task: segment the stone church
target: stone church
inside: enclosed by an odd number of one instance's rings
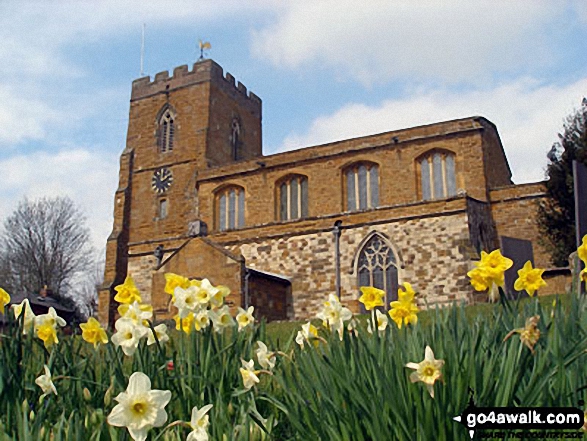
[[[115,287],[131,274],[146,301],[152,303],[157,320],[174,316],[165,287],[164,272],[174,272],[190,278],[207,278],[214,284],[225,284],[232,290],[227,302],[233,307],[255,305],[255,315],[269,320],[302,319],[314,316],[329,293],[337,293],[345,305],[360,313],[359,286],[372,285],[385,290],[387,304],[397,297],[397,287],[406,281],[414,285],[421,306],[483,300],[483,294],[475,293],[465,276],[482,250],[497,249],[533,259],[536,266],[548,267],[548,259],[537,243],[536,204],[544,196],[543,183],[513,185],[509,166],[496,127],[484,117],[472,117],[382,133],[267,156],[262,153],[262,100],[209,58],[195,63],[190,71],[185,65],[168,72],[135,80],[132,85],[127,143],[120,159],[119,185],[114,196],[114,226],[107,242],[105,279],[99,294],[99,319],[111,324],[116,316]],[[513,267],[508,280],[517,277]]]

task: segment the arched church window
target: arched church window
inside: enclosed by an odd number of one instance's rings
[[[379,189],[378,164],[361,162],[350,166],[345,170],[346,190],[346,209],[349,211],[358,211],[377,207],[379,204]]]
[[[170,108],[166,108],[161,115],[159,121],[159,140],[158,138],[159,151],[162,153],[172,151],[174,146],[175,128],[175,118]]]
[[[241,187],[235,186],[231,186],[223,189],[216,194],[217,204],[217,228],[219,231],[223,231],[241,228],[244,226],[244,207],[244,189]]]
[[[385,239],[380,234],[374,234],[365,243],[359,253],[357,261],[357,284],[359,288],[362,286],[372,286],[385,291],[384,308],[388,310],[390,301],[397,300],[398,282],[398,266],[393,251]],[[363,313],[365,307],[361,306]]]
[[[308,182],[306,177],[301,175],[293,175],[281,180],[278,185],[279,199],[279,220],[290,220],[304,218],[308,217]]]
[[[423,200],[428,200],[444,198],[456,195],[455,157],[454,153],[443,151],[434,151],[431,153],[427,154],[418,161],[420,172],[421,196]]]

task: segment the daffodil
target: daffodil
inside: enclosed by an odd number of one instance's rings
[[[154,427],[159,427],[165,424],[167,420],[167,414],[164,408],[169,402],[171,398],[171,392],[167,390],[151,390],[151,382],[148,376],[141,372],[135,372],[130,376],[128,386],[125,392],[120,393],[115,399],[118,403],[113,409],[107,418],[108,423],[113,426],[127,428],[131,437],[136,441],[145,441],[149,430]]]
[[[164,292],[173,296],[174,296],[175,288],[180,287],[184,289],[188,288],[190,284],[190,280],[188,278],[172,273],[165,273],[164,275],[166,282],[165,289],[164,287]]]
[[[582,239],[582,244],[578,247],[577,252],[578,257],[587,265],[587,235],[584,235]]]
[[[330,294],[327,302],[324,302],[324,308],[317,314],[317,318],[323,320],[323,325],[334,332],[338,332],[340,340],[343,339],[344,322],[352,319],[352,312],[347,308],[342,306],[338,298],[334,294]]]
[[[479,262],[475,262],[476,268],[468,272],[467,275],[471,278],[471,282],[475,290],[482,291],[489,289],[494,284],[499,287],[503,287],[505,282],[505,278],[504,274],[506,270],[510,268],[513,264],[512,260],[502,255],[500,250],[498,249],[488,253],[481,251],[481,259]]]
[[[162,323],[152,329],[148,327],[147,340],[147,345],[151,345],[156,343],[157,340],[161,346],[162,345],[169,341],[169,337],[167,333],[167,326]]]
[[[174,291],[174,299],[173,304],[178,308],[178,314],[182,319],[187,317],[191,313],[195,313],[196,310],[200,308],[200,303],[198,299],[199,289],[197,286],[190,286],[186,288],[176,287]]]
[[[190,312],[186,317],[182,318],[178,315],[175,316],[174,319],[176,323],[176,329],[181,330],[185,333],[189,335],[194,328],[195,316],[193,312]]]
[[[241,360],[242,366],[243,367],[239,368],[245,389],[250,389],[256,384],[260,381],[257,375],[257,373],[254,369],[254,363],[253,359],[248,362]]]
[[[147,328],[140,324],[135,323],[129,319],[119,318],[115,323],[116,333],[111,338],[112,343],[116,346],[120,346],[125,355],[132,356],[138,347],[141,338],[143,338],[147,333]]]
[[[387,317],[385,314],[378,310],[376,310],[376,315],[375,317],[377,329],[380,332],[384,332],[387,327],[389,322]],[[367,329],[369,333],[373,333],[372,324],[370,320],[368,323],[368,327]]]
[[[215,287],[210,283],[208,279],[204,278],[206,279],[201,280],[197,297],[198,301],[202,307],[207,307],[209,303],[219,292],[219,288]]]
[[[238,310],[239,311],[236,317],[236,319],[238,326],[238,331],[240,331],[253,324],[254,324],[254,319],[253,314],[254,310],[254,306],[249,306],[246,311],[242,308],[239,307]]]
[[[518,270],[518,278],[514,284],[514,289],[518,291],[525,290],[529,296],[533,296],[536,290],[540,289],[542,287],[546,286],[546,282],[542,279],[542,275],[545,269],[532,268],[532,265],[530,261],[527,261],[522,269]]]
[[[43,341],[45,348],[49,349],[55,344],[59,342],[57,335],[55,326],[48,322],[44,322],[39,325],[35,325],[35,335]]]
[[[187,435],[186,441],[208,441],[209,437],[207,431],[209,424],[209,417],[207,413],[213,406],[212,404],[208,404],[199,409],[197,407],[193,407],[192,409],[190,425],[193,430]]]
[[[428,346],[426,346],[425,353],[425,357],[423,361],[419,363],[415,363],[411,362],[406,364],[407,367],[416,371],[410,374],[410,380],[412,383],[422,381],[426,386],[431,397],[434,398],[434,385],[436,381],[442,379],[442,374],[441,370],[444,364],[444,360],[436,360],[432,349]]]
[[[94,347],[97,347],[99,343],[106,344],[108,343],[108,339],[107,335],[105,331],[102,327],[99,321],[94,318],[95,317],[90,317],[87,322],[79,325],[82,331],[82,338],[87,342],[94,345]]]
[[[362,294],[363,295],[359,298],[359,302],[363,303],[367,311],[369,311],[379,306],[384,306],[383,298],[385,297],[385,291],[371,286],[363,286],[359,288]]]
[[[52,381],[51,373],[47,365],[44,365],[44,374],[36,378],[35,383],[41,388],[43,393],[41,397],[42,398],[52,393],[58,395],[57,391],[53,382]]]
[[[0,288],[0,312],[1,314],[5,314],[5,306],[9,304],[11,300],[10,296],[4,289]]]
[[[587,268],[584,268],[580,273],[580,280],[583,282],[587,283]]]
[[[135,285],[134,281],[131,276],[127,276],[123,284],[119,285],[114,288],[117,293],[114,298],[114,300],[120,303],[129,304],[135,302],[141,303],[142,301],[139,291]]]
[[[129,304],[123,304],[119,305],[118,310],[121,317],[132,321],[136,324],[141,324],[147,327],[148,323],[146,321],[151,319],[153,315],[153,309],[152,305],[146,304],[142,304],[137,301],[135,301]]]
[[[533,355],[534,353],[534,347],[537,343],[539,339],[541,334],[539,329],[537,325],[540,318],[538,314],[527,319],[524,328],[515,329],[509,332],[506,336],[503,341],[507,341],[512,335],[516,333],[520,334],[520,341],[529,348]]]
[[[50,307],[47,313],[45,314],[38,315],[34,317],[34,323],[35,327],[45,324],[48,324],[54,327],[58,326],[62,327],[66,326],[66,322],[63,318],[59,317],[56,311],[53,307]]]
[[[267,346],[261,341],[257,341],[258,348],[256,352],[257,359],[260,366],[266,369],[270,370],[274,368],[276,361],[276,357],[274,352],[268,352]]]
[[[213,295],[211,295],[210,301],[210,305],[214,308],[219,308],[223,305],[224,301],[224,299],[230,294],[230,290],[228,287],[221,285],[216,286],[217,290]]]
[[[14,312],[16,320],[20,318],[21,314],[24,314],[23,323],[23,334],[27,334],[33,327],[34,323],[35,315],[30,306],[28,299],[24,299],[20,304],[15,304],[11,305],[11,308]]]
[[[393,301],[389,303],[391,308],[388,313],[390,317],[397,325],[401,329],[402,325],[406,325],[411,324],[415,325],[418,319],[417,316],[419,309],[414,302],[409,301]]]
[[[403,288],[400,287],[398,290],[398,301],[403,302],[414,302],[415,294],[416,294],[412,287],[410,283],[406,282],[403,283]]]
[[[198,312],[195,316],[194,323],[194,328],[198,331],[207,328],[210,324],[209,312],[207,309],[203,309]]]
[[[302,330],[297,333],[295,341],[303,350],[305,341],[311,341],[315,346],[319,344],[318,335],[318,329],[309,322],[302,326]]]
[[[222,332],[225,328],[234,326],[235,322],[230,313],[228,306],[224,304],[224,306],[215,311],[210,311],[209,316],[212,321],[214,328],[215,332]]]

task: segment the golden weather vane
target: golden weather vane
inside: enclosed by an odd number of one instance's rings
[[[199,42],[200,56],[199,60],[203,60],[204,58],[204,50],[209,50],[211,49],[211,45],[210,42],[206,41],[202,41],[200,38]]]

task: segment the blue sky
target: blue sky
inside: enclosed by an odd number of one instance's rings
[[[0,188],[0,223],[23,197],[69,195],[84,210],[96,249],[102,250],[112,226],[113,195],[118,183],[118,161],[125,144],[131,82],[140,76],[141,27],[146,23],[144,71],[150,75],[184,64],[191,64],[198,58],[197,39],[211,41],[210,56],[263,100],[263,133],[265,154],[358,136],[473,115],[485,116],[497,125],[516,183],[543,180],[547,152],[556,139],[564,118],[576,108],[587,93],[587,2],[582,0],[482,1],[473,0],[337,1],[112,1],[24,1],[0,0],[0,163],[3,179]]]

